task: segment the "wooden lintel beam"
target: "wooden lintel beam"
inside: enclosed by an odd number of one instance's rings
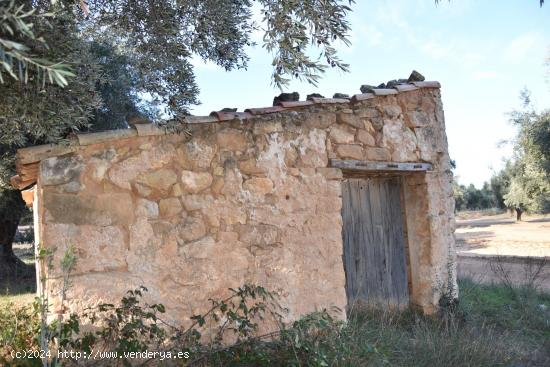
[[[432,164],[429,163],[417,162],[404,163],[388,162],[361,161],[357,160],[350,160],[330,159],[330,166],[334,168],[339,168],[343,170],[370,171],[374,171],[378,172],[382,171],[407,172],[428,171],[432,170]]]

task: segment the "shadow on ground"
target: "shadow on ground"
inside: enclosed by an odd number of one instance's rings
[[[36,281],[35,268],[33,264],[27,264],[20,262],[7,274],[0,275],[0,296],[14,296],[32,293],[36,293]]]
[[[532,223],[550,223],[550,218],[537,218],[535,219],[531,219],[525,220],[525,222]]]
[[[34,260],[34,246],[32,242],[17,242],[13,244],[13,250],[18,260],[12,266],[7,269],[0,269],[0,297],[8,296],[6,297],[25,295],[33,295],[36,291],[36,276]],[[22,238],[26,240],[29,238]]]
[[[456,220],[457,228],[463,228],[484,227],[488,227],[494,225],[505,225],[516,224],[515,219],[511,218],[481,218],[483,219]],[[536,220],[531,221],[537,221]]]

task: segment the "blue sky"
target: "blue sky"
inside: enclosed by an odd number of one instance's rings
[[[466,184],[473,183],[478,187],[502,166],[502,160],[512,154],[511,145],[498,143],[514,137],[514,128],[508,121],[507,113],[520,106],[519,91],[526,86],[530,91],[537,108],[550,108],[550,66],[545,66],[545,60],[550,54],[550,3],[540,8],[538,0],[455,0],[435,5],[433,0],[358,0],[350,17],[352,27],[350,48],[338,44],[339,56],[352,67],[348,74],[329,70],[317,87],[304,83],[292,82],[287,91],[299,91],[302,100],[309,93],[317,92],[329,97],[338,92],[352,94],[359,93],[360,84],[378,84],[392,79],[408,77],[411,70],[416,69],[425,75],[428,80],[439,80],[441,84],[451,159],[456,159],[459,182]],[[200,99],[203,104],[191,110],[194,115],[205,115],[225,107],[238,107],[240,112],[246,108],[269,106],[279,90],[271,85],[271,56],[258,46],[250,49],[251,60],[247,70],[227,72],[213,65],[195,59],[197,82],[201,89]],[[261,34],[255,34],[256,41],[261,41]]]

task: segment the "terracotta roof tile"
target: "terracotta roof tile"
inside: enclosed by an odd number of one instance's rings
[[[309,101],[288,101],[278,102],[277,105],[285,108],[289,108],[302,107],[315,104],[313,103],[315,102],[307,100]]]
[[[77,134],[78,143],[82,146],[94,144],[100,142],[115,140],[133,137],[139,134],[137,132],[134,128],[127,128],[129,129],[111,130],[101,132]]]
[[[38,177],[37,176],[39,171],[39,162],[37,162],[26,164],[21,164],[18,162],[16,162],[16,170],[18,174],[23,181]]]
[[[245,112],[247,112],[253,115],[258,115],[271,113],[280,112],[285,110],[285,108],[281,106],[270,106],[272,107],[256,108],[250,108],[245,110]]]
[[[201,123],[207,123],[218,122],[218,120],[217,116],[186,116],[182,119],[184,123],[194,124]]]
[[[138,136],[151,136],[160,135],[164,135],[168,132],[164,129],[162,129],[151,123],[152,124],[139,124],[133,125],[134,127],[137,131]]]
[[[421,82],[413,82],[414,85],[420,88],[441,88],[441,84],[437,81],[423,81]]]
[[[253,116],[252,115],[252,114],[248,112],[244,111],[246,112],[237,112],[238,119],[242,120],[247,119]]]
[[[18,149],[16,156],[16,160],[17,164],[26,164],[40,161],[45,158],[62,155],[76,151],[79,148],[77,143],[74,145],[56,145],[50,144],[34,146]]]
[[[356,102],[374,98],[375,97],[373,93],[364,93],[362,94],[357,94],[353,96],[352,95],[351,101],[352,103],[356,103]]]
[[[382,96],[394,94],[396,94],[399,92],[395,89],[383,88],[384,89],[380,88],[381,89],[375,88],[377,89],[372,89],[372,93],[377,96]]]
[[[392,87],[395,89],[399,92],[403,92],[415,90],[419,89],[419,88],[412,84],[399,84]]]
[[[325,98],[311,97],[311,100],[316,104],[326,104],[345,103],[349,103],[349,99],[339,98]]]
[[[229,112],[218,111],[214,111],[209,115],[217,117],[218,121],[225,121],[237,119],[241,119],[240,120],[248,118],[252,116],[250,113],[246,112]]]

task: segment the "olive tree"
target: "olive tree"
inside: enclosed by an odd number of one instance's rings
[[[157,0],[153,1],[129,0],[0,0],[0,203],[0,270],[12,269],[15,263],[11,245],[23,206],[21,197],[9,187],[9,177],[14,174],[14,156],[17,148],[30,145],[62,142],[71,132],[126,126],[126,117],[131,114],[151,114],[157,112],[144,106],[139,96],[152,96],[152,104],[164,108],[163,114],[177,120],[178,116],[186,115],[190,106],[198,103],[199,88],[196,84],[191,59],[197,57],[213,62],[226,70],[246,68],[249,60],[248,47],[253,45],[252,32],[264,32],[263,47],[273,55],[273,83],[282,89],[293,77],[315,84],[328,68],[347,70],[348,66],[339,59],[332,45],[338,41],[346,43],[349,26],[347,17],[352,1],[330,0],[295,1],[291,0]],[[260,9],[261,21],[255,21],[253,9]]]
[[[2,77],[0,88],[0,273],[10,273],[20,266],[12,251],[12,242],[24,206],[19,192],[10,187],[9,179],[14,173],[14,159],[16,149],[28,145],[59,142],[72,131],[86,129],[94,113],[101,105],[100,95],[95,92],[95,86],[100,77],[100,68],[90,52],[89,45],[79,37],[77,24],[71,12],[60,8],[51,8],[49,3],[25,1],[2,1],[0,3],[0,68]]]
[[[518,128],[518,134],[514,142],[515,158],[511,172],[510,186],[504,197],[506,205],[515,209],[517,214],[517,220],[521,220],[521,215],[524,211],[541,212],[550,212],[550,110],[538,112],[532,107],[528,91],[524,90],[521,94],[524,103],[522,111],[515,111],[511,113],[511,120]]]

